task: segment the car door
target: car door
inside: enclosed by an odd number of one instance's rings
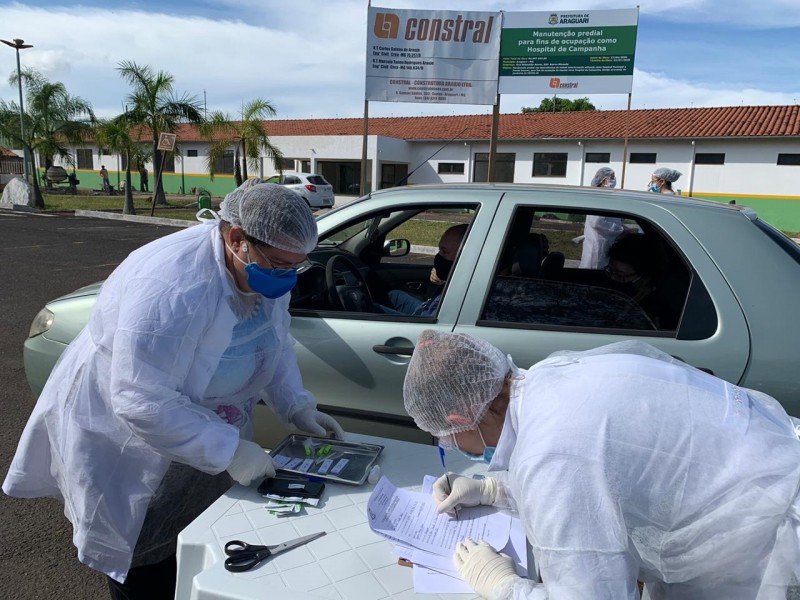
[[[667,211],[646,202],[633,202],[621,195],[619,200],[605,196],[594,198],[589,194],[554,189],[525,192],[508,192],[503,199],[489,231],[486,245],[476,264],[474,273],[455,331],[473,334],[485,339],[512,355],[517,365],[526,368],[557,350],[584,350],[619,341],[634,339],[649,343],[667,353],[734,383],[740,380],[746,368],[749,354],[749,339],[747,325],[740,307],[733,293],[712,259],[684,224]],[[708,295],[698,294],[693,300],[694,288],[690,289],[684,310],[711,310],[716,315],[716,326],[701,334],[675,332],[623,330],[586,326],[532,325],[484,319],[493,278],[496,274],[503,243],[508,234],[513,215],[523,208],[531,208],[558,221],[559,215],[606,210],[615,210],[634,216],[662,234],[679,249],[694,271],[694,284],[701,285]]]
[[[421,331],[427,328],[451,331],[455,325],[473,272],[485,240],[500,193],[492,189],[479,192],[441,193],[434,195],[424,192],[395,196],[387,191],[369,200],[348,205],[320,220],[320,239],[325,243],[326,232],[362,218],[367,213],[406,206],[436,206],[447,208],[452,203],[461,205],[470,202],[478,207],[442,297],[437,315],[430,317],[365,313],[349,313],[329,311],[293,311],[291,331],[297,342],[296,351],[306,387],[315,394],[321,406],[341,419],[351,418],[348,424],[350,430],[368,432],[377,424],[395,424],[408,429],[414,425],[403,409],[402,386],[411,351]],[[361,421],[361,428],[353,421]]]

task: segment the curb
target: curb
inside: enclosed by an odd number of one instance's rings
[[[135,222],[186,228],[200,224],[200,221],[192,221],[180,219],[175,219],[145,216],[131,215],[98,211],[76,209],[74,212],[75,216],[116,220]]]

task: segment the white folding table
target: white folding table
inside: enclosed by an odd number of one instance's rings
[[[249,487],[235,485],[179,534],[177,554],[179,566],[175,600],[251,600],[267,598],[271,600],[329,599],[333,600],[430,599],[468,600],[477,596],[461,594],[424,595],[413,592],[412,568],[398,565],[392,543],[371,531],[366,518],[367,501],[374,485],[368,483],[356,486],[327,482],[321,505],[290,516],[273,516],[264,507],[265,500],[256,492],[256,484]],[[378,460],[382,471],[396,486],[419,491],[424,474],[440,475],[443,471],[436,446],[351,434],[347,441],[365,442],[385,446]],[[326,531],[326,535],[308,544],[271,558],[246,573],[231,573],[224,569],[224,544],[235,538],[253,544],[268,545],[275,544],[318,531]],[[472,462],[455,452],[448,452],[448,470],[469,474],[485,472],[486,464]]]

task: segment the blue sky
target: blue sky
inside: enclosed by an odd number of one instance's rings
[[[177,91],[207,98],[208,108],[234,113],[242,102],[257,97],[268,98],[278,110],[278,118],[359,117],[363,112],[367,0],[196,0],[86,1],[73,4],[48,0],[13,2],[0,1],[0,39],[22,38],[36,47],[21,52],[22,65],[35,68],[52,80],[62,81],[71,93],[89,100],[102,117],[119,113],[127,88],[114,69],[120,61],[128,59],[172,73]],[[785,104],[800,103],[800,5],[797,0],[761,0],[756,10],[745,0],[641,0],[632,108]],[[533,5],[528,1],[438,0],[433,4],[419,0],[375,0],[373,4],[396,8],[480,10],[584,10],[635,7],[635,2],[561,1]],[[370,116],[488,113],[491,107],[371,102]],[[16,68],[14,52],[5,46],[0,47],[0,99],[16,100],[17,90],[6,79]],[[523,106],[537,106],[543,96],[503,95],[500,110],[515,113]],[[589,96],[600,109],[624,109],[628,98],[623,94]]]

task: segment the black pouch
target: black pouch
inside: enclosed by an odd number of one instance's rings
[[[324,490],[325,486],[324,482],[306,480],[294,478],[273,477],[264,480],[257,489],[258,493],[262,495],[277,495],[286,497],[320,498]]]

